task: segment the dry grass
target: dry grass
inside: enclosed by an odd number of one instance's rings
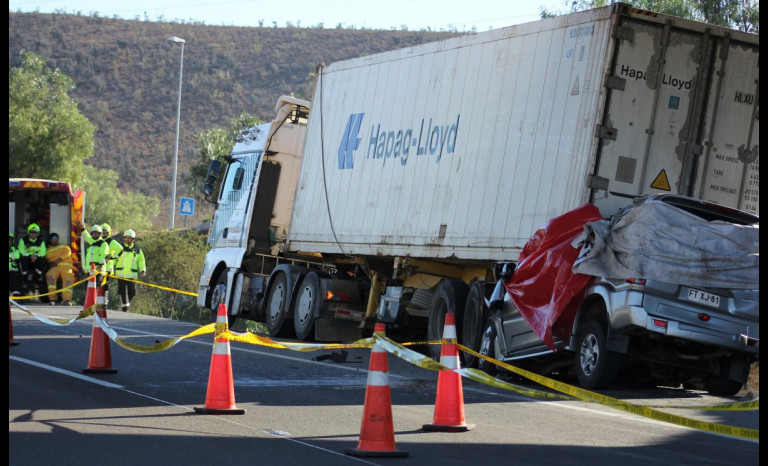
[[[738,395],[740,396],[755,397],[759,397],[759,363],[754,363],[750,372],[746,386],[742,390]]]

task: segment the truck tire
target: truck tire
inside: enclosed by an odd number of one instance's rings
[[[288,326],[292,331],[292,326],[285,325],[285,320],[287,319],[289,298],[290,294],[287,278],[284,273],[277,273],[274,278],[271,286],[266,304],[266,324],[269,336],[285,336],[289,333]]]
[[[445,316],[448,313],[453,313],[455,317],[457,339],[461,342],[461,330],[463,313],[466,301],[467,291],[467,286],[464,282],[454,279],[444,279],[439,283],[432,301],[429,314],[427,331],[429,341],[439,340],[443,339]],[[430,354],[434,359],[439,360],[441,349],[441,345],[434,345],[429,345]]]
[[[470,287],[464,310],[462,322],[462,335],[461,344],[475,351],[479,350],[483,330],[483,326],[488,316],[484,301],[484,282],[475,282]],[[464,367],[476,367],[479,358],[468,353],[461,352]]]
[[[321,300],[319,281],[317,274],[310,272],[304,278],[300,286],[295,306],[293,319],[295,332],[298,339],[305,340],[309,339],[313,333],[315,320]]]
[[[497,336],[495,327],[490,319],[487,319],[484,326],[481,327],[482,331],[477,352],[484,356],[495,359],[497,358],[495,349]],[[498,367],[493,363],[482,358],[477,358],[477,368],[488,374],[494,376],[498,373]]]
[[[212,290],[210,305],[211,317],[211,322],[214,323],[217,321],[218,309],[220,304],[226,304],[225,301],[227,293],[226,284],[227,286],[227,275],[226,271],[222,271],[217,278],[216,284]],[[238,318],[235,316],[231,315],[231,310],[227,305],[227,315],[228,327],[232,328]]]
[[[577,350],[574,360],[575,369],[580,385],[587,389],[606,388],[614,382],[619,372],[622,354],[608,350],[606,346],[607,324],[598,320],[589,320],[579,325],[577,335]]]
[[[717,396],[732,396],[738,393],[746,382],[748,378],[749,370],[749,364],[741,358],[737,356],[725,358],[718,359],[719,370],[717,375],[703,378],[703,387],[709,394]],[[730,378],[731,369],[732,365],[738,367],[743,367],[747,368],[742,380],[734,380]]]

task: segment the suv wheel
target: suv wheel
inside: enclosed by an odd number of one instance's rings
[[[489,319],[484,327],[480,342],[478,353],[489,358],[496,358],[495,350],[497,337],[495,328],[491,320]],[[493,376],[497,374],[498,370],[497,366],[493,363],[482,358],[477,358],[477,365],[479,369]]]
[[[620,368],[621,354],[608,350],[606,346],[606,324],[595,320],[580,324],[577,335],[577,352],[575,356],[575,368],[580,385],[586,389],[607,388],[617,377]]]
[[[717,396],[732,396],[738,393],[746,382],[748,378],[749,370],[749,364],[744,360],[736,356],[726,358],[719,359],[719,370],[717,375],[707,377],[703,381],[703,386],[709,394]],[[746,373],[743,369],[739,372],[743,373],[742,380],[734,380],[730,378],[732,366],[735,368],[746,368]]]

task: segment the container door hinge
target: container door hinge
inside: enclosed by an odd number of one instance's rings
[[[607,191],[609,184],[609,179],[595,175],[589,175],[587,186],[592,189],[599,190]]]
[[[601,139],[605,139],[614,141],[616,140],[617,132],[616,128],[612,128],[602,125],[597,125],[596,130],[596,137]]]
[[[605,86],[610,89],[614,90],[625,91],[626,79],[614,76],[607,76]]]

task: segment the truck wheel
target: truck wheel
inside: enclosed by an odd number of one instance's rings
[[[311,272],[305,276],[301,284],[295,307],[294,316],[294,328],[298,339],[307,340],[313,332],[316,314],[321,302],[319,282],[317,275]]]
[[[476,282],[470,287],[463,315],[462,324],[462,337],[461,344],[475,351],[479,350],[483,329],[483,325],[487,317],[484,302],[484,282]],[[463,365],[466,367],[476,367],[479,358],[468,353],[461,352]]]
[[[285,336],[288,326],[284,325],[287,315],[287,308],[290,292],[288,288],[287,279],[284,273],[279,273],[274,277],[274,281],[271,287],[267,301],[267,306],[266,325],[270,336]]]
[[[431,341],[443,339],[445,315],[448,313],[453,313],[455,317],[457,339],[461,341],[461,323],[467,295],[467,286],[464,282],[454,279],[444,279],[439,284],[435,293],[430,309],[428,321],[428,339]],[[429,345],[430,353],[434,359],[439,360],[441,349],[441,345]]]
[[[709,394],[717,396],[732,396],[739,392],[748,379],[749,370],[749,365],[742,358],[734,357],[724,358],[718,360],[719,370],[718,375],[708,377],[703,379],[703,387]],[[743,379],[739,381],[731,379],[729,375],[731,371],[732,365],[745,367],[747,370],[744,374]]]
[[[606,337],[607,333],[606,324],[596,320],[590,320],[580,325],[577,334],[577,351],[574,362],[578,379],[581,386],[588,389],[604,388],[612,384],[618,375],[621,361],[621,354],[606,349]]]
[[[211,316],[211,322],[215,323],[217,319],[219,304],[225,304],[226,295],[227,273],[223,272],[219,274],[211,295],[211,302],[210,306]],[[227,306],[228,327],[232,328],[238,318],[230,314],[231,310]]]
[[[495,327],[489,318],[485,323],[479,343],[478,353],[484,356],[491,358],[496,359],[495,349],[497,336]],[[494,376],[498,373],[498,367],[493,363],[482,358],[477,358],[477,368],[488,374]]]

